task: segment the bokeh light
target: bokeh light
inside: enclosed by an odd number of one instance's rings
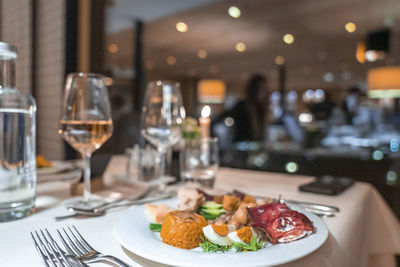
[[[228,12],[229,15],[234,18],[239,18],[241,15],[241,11],[238,7],[234,6],[230,6],[232,7],[229,7]]]
[[[288,162],[285,166],[286,171],[290,173],[295,173],[298,169],[298,164],[295,162]]]
[[[168,56],[166,59],[167,64],[170,65],[175,65],[176,63],[176,58],[173,56]]]
[[[205,49],[202,49],[198,50],[197,54],[200,59],[205,59],[208,55],[207,51]]]
[[[398,176],[396,172],[392,171],[388,171],[386,175],[386,183],[391,186],[396,184],[398,180]]]
[[[283,65],[285,62],[285,58],[282,56],[277,56],[275,59],[275,63],[278,65]]]
[[[355,23],[351,22],[349,22],[345,24],[345,28],[347,32],[351,33],[355,32],[357,28]]]
[[[238,42],[235,46],[236,50],[239,52],[244,52],[246,50],[246,46],[245,43],[241,42]]]
[[[400,148],[400,143],[398,139],[393,138],[392,140],[391,138],[390,145],[390,151],[393,152],[398,152]]]
[[[283,37],[283,41],[287,44],[293,44],[295,39],[293,35],[289,33],[285,34]]]
[[[114,43],[110,43],[107,48],[110,53],[115,54],[117,53],[119,49],[118,45]]]
[[[183,33],[188,31],[188,25],[185,23],[181,21],[182,22],[178,22],[176,25],[176,27],[177,31],[178,31]]]
[[[383,152],[379,150],[374,150],[376,151],[373,151],[372,155],[372,159],[375,160],[382,160],[384,156]]]

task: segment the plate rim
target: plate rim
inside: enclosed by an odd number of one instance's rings
[[[123,224],[125,219],[132,216],[135,211],[142,209],[145,213],[144,205],[140,205],[133,207],[123,213],[115,222],[113,226],[113,234],[119,244],[127,250],[134,254],[152,262],[176,266],[186,267],[199,266],[204,266],[205,263],[198,261],[199,265],[193,265],[193,262],[188,263],[182,262],[182,260],[177,260],[173,257],[163,258],[157,257],[157,254],[151,254],[143,250],[137,249],[120,237],[120,232],[119,225]],[[322,228],[319,231],[321,236],[319,244],[314,246],[305,253],[301,253],[283,260],[279,260],[274,263],[269,263],[253,262],[255,263],[246,262],[246,267],[250,267],[273,266],[283,264],[297,260],[309,255],[321,247],[326,241],[329,235],[329,231],[325,222],[316,215],[309,212],[294,204],[288,204],[290,207],[303,213],[315,224],[316,219]],[[166,200],[155,202],[156,203],[162,203],[176,201],[176,198],[171,198]],[[224,266],[219,263],[214,264],[207,262],[206,266]],[[214,254],[208,253],[203,257],[210,257],[210,255],[223,255],[223,253],[218,253]],[[160,245],[165,245],[172,249],[180,249],[165,244],[161,242]],[[228,253],[228,255],[241,255],[234,253]],[[232,263],[227,263],[226,266],[233,266]],[[186,252],[191,250],[182,250]]]

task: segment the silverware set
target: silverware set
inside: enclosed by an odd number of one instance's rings
[[[138,205],[169,198],[175,195],[177,193],[172,191],[170,192],[162,193],[144,198],[133,198],[135,199],[125,198],[117,199],[96,207],[94,208],[90,208],[86,209],[74,207],[68,207],[68,209],[71,213],[69,214],[55,217],[56,220],[60,220],[73,217],[93,217],[102,216],[106,214],[107,210],[120,207],[126,207],[134,205]]]
[[[50,267],[85,267],[89,266],[88,264],[99,262],[107,262],[119,267],[128,267],[130,266],[114,256],[104,254],[94,249],[82,236],[75,226],[57,229],[57,233],[64,247],[63,250],[51,235],[47,229],[35,231],[30,233],[35,246],[45,266]]]

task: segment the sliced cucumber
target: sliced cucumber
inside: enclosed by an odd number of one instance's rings
[[[226,212],[227,211],[221,208],[222,209],[216,209],[202,208],[201,211],[206,214],[212,215],[216,215],[218,216]]]
[[[209,220],[214,220],[218,217],[220,216],[218,215],[214,215],[206,214],[202,213],[201,215],[208,221]]]
[[[209,201],[205,202],[201,207],[203,208],[210,209],[222,209],[223,205],[221,204],[219,204],[213,201]]]

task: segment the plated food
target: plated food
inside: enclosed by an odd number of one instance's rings
[[[36,158],[36,164],[38,169],[44,168],[48,168],[52,167],[52,165],[51,161],[47,160],[44,156],[40,155],[37,155]]]
[[[306,237],[313,234],[315,230],[313,223],[307,216],[300,212],[290,209],[285,203],[275,202],[267,198],[258,200],[253,196],[237,192],[232,194],[216,195],[210,195],[201,190],[181,188],[178,192],[178,204],[176,208],[161,204],[146,204],[146,211],[151,221],[150,230],[160,232],[160,236],[163,243],[183,249],[201,248],[203,252],[241,252],[254,251],[280,243],[289,243]]]
[[[303,257],[311,253],[320,247],[327,240],[328,234],[328,230],[323,220],[314,214],[309,212],[294,204],[291,203],[286,205],[291,209],[303,214],[312,222],[314,229],[313,233],[307,236],[288,243],[280,243],[273,245],[269,242],[262,243],[264,246],[256,251],[246,252],[237,252],[236,247],[241,251],[245,246],[237,243],[228,247],[231,249],[220,252],[220,249],[226,248],[226,246],[220,246],[210,242],[201,242],[198,247],[193,249],[183,249],[172,246],[163,242],[159,232],[161,229],[162,224],[152,224],[152,228],[158,232],[149,231],[149,223],[153,222],[149,217],[145,205],[134,206],[123,213],[121,217],[116,220],[113,229],[116,240],[127,250],[136,255],[141,257],[145,266],[152,266],[155,262],[173,266],[186,267],[228,267],[235,266],[258,267],[274,266],[290,262]],[[176,198],[159,201],[152,204],[162,204],[176,210],[181,201]],[[253,238],[247,246],[249,251],[252,248],[258,248]],[[214,227],[216,232],[224,231],[224,227]],[[165,208],[161,208],[159,212],[165,212]],[[207,199],[204,201],[213,201]],[[214,251],[217,253],[209,253]]]

